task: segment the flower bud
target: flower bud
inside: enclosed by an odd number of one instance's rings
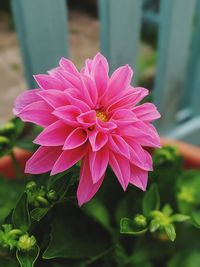
[[[147,220],[145,216],[141,214],[139,214],[135,216],[134,219],[134,223],[139,226],[142,227],[146,227],[147,225]]]
[[[28,251],[32,249],[36,244],[36,240],[34,236],[33,235],[29,237],[28,234],[24,234],[26,235],[22,235],[19,239],[18,244],[18,248],[22,250]]]
[[[9,139],[8,138],[4,136],[0,136],[0,156],[2,156],[8,152],[11,147],[11,143]]]
[[[58,200],[57,199],[58,197],[56,193],[52,188],[47,194],[47,198],[52,201]]]
[[[13,122],[9,122],[7,123],[1,127],[0,128],[0,135],[5,135],[5,136],[9,135],[13,133],[15,129],[15,126]]]
[[[30,191],[34,191],[37,187],[37,185],[35,181],[31,181],[26,184],[26,189]]]

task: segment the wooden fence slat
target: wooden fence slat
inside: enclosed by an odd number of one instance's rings
[[[67,56],[68,49],[67,26],[67,19],[66,4],[65,0],[11,0],[16,29],[18,33],[19,41],[21,48],[22,55],[24,63],[24,69],[29,86],[34,86],[32,75],[38,73],[43,73],[56,66],[60,57],[63,56]]]
[[[136,69],[139,42],[140,38],[141,19],[142,11],[142,0],[99,0],[99,8],[101,24],[101,30],[100,34],[101,44],[101,48],[103,53],[108,59],[110,63],[112,72],[116,67],[118,67],[121,65],[128,64]]]
[[[157,68],[154,92],[154,98],[157,106],[162,115],[162,117],[157,124],[161,132],[166,132],[174,125],[176,113],[177,112],[181,95],[181,90],[183,87],[183,83],[186,73],[186,67],[188,59],[188,53],[189,49],[193,17],[195,5],[195,0],[161,0],[160,13],[159,38],[158,43],[158,57]]]

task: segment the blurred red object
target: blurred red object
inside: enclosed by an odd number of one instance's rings
[[[164,145],[169,145],[176,146],[178,150],[179,153],[183,156],[185,165],[185,168],[195,168],[200,169],[200,147],[189,144],[182,141],[172,139],[165,137],[161,137],[161,143],[164,147]]]
[[[161,143],[163,146],[168,145],[176,146],[177,147],[180,154],[184,157],[185,165],[186,168],[195,168],[200,169],[200,147],[195,146],[184,142],[172,139],[165,137],[161,137]],[[0,159],[0,174],[5,176],[9,179],[16,179],[15,168],[14,168],[12,160],[10,156],[5,156]],[[20,165],[23,171],[27,160],[30,158],[33,153],[33,152],[18,148],[15,148],[14,151],[15,156]]]
[[[14,166],[13,165],[12,159],[9,155],[3,156],[5,157],[0,158],[0,175],[2,175],[6,177],[11,180],[14,179],[16,179],[16,175]],[[22,149],[18,148],[14,148],[13,152],[15,156],[17,161],[18,161],[22,171],[24,171],[25,164],[28,159],[29,159],[32,154],[32,152]]]

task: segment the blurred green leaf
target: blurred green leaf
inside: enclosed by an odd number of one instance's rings
[[[151,219],[150,226],[150,232],[154,232],[160,228],[160,222],[158,220],[154,219],[152,221]]]
[[[175,214],[170,217],[170,218],[172,222],[182,222],[186,221],[190,219],[190,216],[185,215],[181,214]]]
[[[169,239],[173,242],[174,241],[176,237],[176,233],[175,228],[173,224],[168,224],[164,226],[165,233],[166,233]]]
[[[13,225],[21,230],[25,232],[29,229],[31,224],[29,211],[28,209],[28,205],[27,194],[25,193],[23,193],[17,202],[17,203],[13,211],[12,218]]]
[[[157,185],[156,184],[152,184],[150,188],[145,194],[145,195],[143,199],[143,212],[146,217],[150,216],[151,211],[156,210],[158,210],[160,207],[160,198]]]

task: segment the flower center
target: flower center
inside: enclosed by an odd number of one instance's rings
[[[98,111],[97,109],[96,113],[96,117],[100,119],[101,121],[105,122],[109,121],[108,120],[106,113],[102,111]]]

